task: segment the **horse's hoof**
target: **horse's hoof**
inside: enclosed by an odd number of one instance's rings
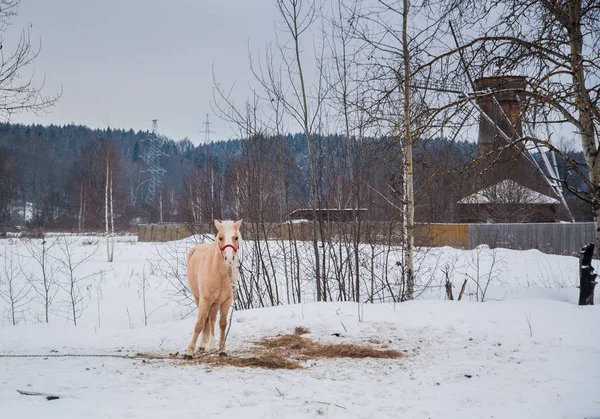
[[[223,351],[221,352],[219,352],[219,356],[221,357],[225,357],[228,356],[227,352]]]
[[[189,360],[193,359],[193,356],[188,354],[183,354],[183,359],[185,360]]]

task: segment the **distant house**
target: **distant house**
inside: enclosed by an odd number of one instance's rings
[[[368,211],[364,207],[359,209],[319,209],[315,210],[316,219],[327,221],[341,222],[350,221],[352,220],[355,213],[357,217],[361,217]],[[297,209],[288,216],[293,220],[304,220],[313,221],[313,209]]]
[[[510,179],[506,179],[491,186],[479,190],[465,197],[459,201],[462,222],[473,223],[502,222],[555,222],[560,221],[559,213],[560,205],[559,200],[526,187]]]

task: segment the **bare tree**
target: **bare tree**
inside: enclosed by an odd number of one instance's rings
[[[307,82],[306,63],[302,55],[302,43],[317,19],[319,12],[317,2],[310,0],[275,0],[283,23],[277,30],[277,52],[269,49],[266,56],[265,67],[253,68],[254,75],[271,101],[281,104],[286,114],[299,124],[306,138],[309,160],[309,174],[306,179],[310,189],[309,203],[313,213],[312,228],[312,241],[315,260],[314,265],[318,302],[326,298],[321,269],[321,259],[319,249],[319,221],[316,213],[319,208],[319,190],[318,165],[314,142],[314,135],[326,96],[326,92],[321,63],[322,55],[317,57],[317,71],[316,82],[312,85]],[[280,36],[291,38],[289,43],[285,42]]]
[[[385,185],[402,198],[403,248],[403,265],[405,289],[401,299],[413,299],[415,275],[414,258],[414,227],[415,207],[413,149],[417,141],[424,141],[432,137],[437,133],[425,121],[427,107],[425,102],[426,96],[423,92],[430,88],[430,75],[422,70],[418,71],[418,65],[429,53],[435,26],[426,21],[421,23],[422,9],[419,5],[412,5],[406,0],[379,0],[366,6],[356,1],[350,10],[354,30],[352,35],[362,43],[360,59],[365,73],[364,81],[369,87],[369,93],[361,98],[360,106],[369,117],[367,123],[372,136],[383,137],[382,144],[386,143],[386,138],[392,138],[400,144],[401,165],[394,170],[398,173]],[[381,186],[369,185],[383,195]],[[393,184],[401,179],[402,185]]]
[[[112,262],[114,257],[114,210],[113,187],[113,171],[114,161],[116,157],[114,147],[107,141],[103,144],[104,158],[104,167],[105,211],[105,232],[107,247],[107,258],[108,262]]]
[[[339,109],[342,120],[342,131],[346,138],[346,161],[351,193],[352,218],[351,223],[351,238],[353,245],[353,255],[351,259],[354,266],[348,270],[354,274],[353,293],[355,300],[360,302],[360,270],[359,249],[361,241],[362,225],[359,211],[361,206],[361,187],[363,171],[360,165],[360,143],[363,138],[364,121],[365,113],[361,111],[360,103],[362,94],[360,78],[353,75],[359,73],[362,66],[356,59],[359,54],[353,36],[354,15],[358,6],[354,3],[348,6],[349,10],[344,5],[342,0],[334,2],[331,20],[332,33],[329,38],[332,60],[332,71],[328,81],[331,89],[332,106]]]
[[[223,212],[223,206],[222,202],[224,181],[215,168],[217,162],[215,156],[211,156],[208,145],[203,153],[204,160],[196,162],[193,169],[184,182],[184,195],[179,208],[188,228],[192,233],[197,234],[206,233],[207,228],[211,228],[213,219],[221,219]]]
[[[60,287],[59,281],[56,274],[57,268],[52,262],[50,255],[50,251],[56,246],[57,240],[50,241],[45,236],[38,244],[36,240],[24,240],[23,242],[30,256],[39,267],[41,272],[39,276],[33,274],[28,278],[32,288],[40,299],[44,308],[45,322],[49,324],[49,315],[51,306],[57,294]]]
[[[182,318],[194,311],[196,307],[188,286],[186,274],[186,258],[189,248],[186,243],[178,242],[168,242],[156,247],[154,255],[156,257],[148,260],[149,270],[152,275],[166,281],[165,291],[171,301],[175,301],[183,308],[184,312]],[[142,284],[139,284],[142,288],[145,280],[147,285],[147,276],[144,281],[145,270],[144,269],[141,280]]]
[[[150,277],[153,276],[153,271],[147,272],[145,266],[140,273],[135,273],[136,278],[136,282],[138,286],[138,294],[142,301],[142,304],[144,316],[144,325],[147,326],[148,324],[149,317],[153,314],[158,310],[168,304],[168,302],[157,306],[150,310],[148,306],[148,292],[151,288]],[[152,269],[152,263],[149,268]]]
[[[5,245],[3,255],[4,275],[0,279],[0,297],[9,305],[8,312],[10,323],[15,327],[19,322],[20,318],[22,318],[24,309],[30,304],[28,297],[31,286],[23,277],[23,267],[19,266],[18,257],[9,246]]]
[[[72,236],[62,235],[57,240],[57,245],[60,252],[59,257],[53,257],[60,266],[60,270],[65,277],[65,280],[61,281],[60,286],[68,295],[68,315],[73,320],[73,324],[77,326],[77,320],[81,315],[85,307],[82,286],[85,286],[85,281],[97,275],[97,272],[81,276],[78,272],[78,268],[92,257],[93,257],[99,246],[87,246],[91,250],[85,253],[82,258],[76,258],[73,252],[73,247],[77,244],[78,240]]]
[[[475,295],[476,301],[481,302],[486,301],[488,287],[492,284],[501,282],[501,274],[507,262],[499,255],[498,249],[491,249],[486,246],[480,246],[471,251],[464,275],[473,282],[476,288]]]
[[[14,185],[15,181],[15,171],[14,164],[11,160],[11,152],[6,148],[0,146],[0,178],[3,180],[0,183],[0,226],[6,225],[11,221],[12,215],[12,205],[15,193],[15,189]]]
[[[54,105],[58,99],[60,95],[46,96],[42,94],[43,85],[37,86],[33,80],[33,75],[29,78],[23,78],[23,71],[32,64],[39,55],[40,49],[33,46],[29,29],[22,31],[20,38],[13,50],[9,51],[4,42],[0,43],[1,50],[0,55],[0,115],[8,120],[13,114],[26,111],[41,112]],[[8,30],[12,18],[17,15],[18,7],[22,0],[0,0],[0,33]]]

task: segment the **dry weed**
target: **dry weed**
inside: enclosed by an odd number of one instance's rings
[[[404,353],[400,351],[385,349],[378,349],[373,347],[348,343],[328,343],[316,342],[300,335],[310,333],[308,329],[301,327],[297,327],[293,334],[280,335],[275,337],[265,338],[255,342],[257,346],[242,354],[225,357],[211,356],[202,356],[189,360],[177,360],[182,365],[197,365],[247,367],[271,369],[304,369],[300,362],[310,359],[319,358],[380,358],[393,359],[403,357]]]
[[[202,364],[216,366],[252,367],[254,368],[275,369],[302,369],[303,367],[297,362],[289,359],[277,354],[266,353],[255,356],[239,356],[241,357],[233,356],[222,357],[214,356],[205,356],[188,360],[179,360],[180,363],[184,365],[195,364]]]
[[[302,335],[312,333],[309,331],[311,330],[305,327],[299,326],[295,328],[294,333],[296,335]]]
[[[299,355],[309,358],[313,357],[320,358],[336,358],[340,357],[349,358],[399,358],[403,356],[402,352],[394,350],[384,350],[356,344],[342,343],[324,343],[316,342],[310,339],[302,337],[296,334],[288,334],[272,338],[265,338],[257,342],[258,345],[268,349],[286,349],[290,351],[295,351]]]

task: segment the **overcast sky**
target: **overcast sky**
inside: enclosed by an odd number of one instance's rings
[[[12,122],[48,124],[83,124],[92,127],[151,129],[151,119],[158,118],[160,132],[174,139],[189,137],[196,145],[202,140],[206,113],[211,113],[210,104],[212,97],[212,69],[213,63],[220,83],[228,87],[235,82],[241,95],[245,96],[249,79],[248,44],[253,51],[263,50],[266,44],[274,39],[274,21],[278,18],[274,0],[162,0],[109,0],[97,1],[75,0],[22,0],[17,17],[12,20],[12,25],[4,35],[3,48],[11,50],[21,30],[29,27],[35,44],[41,41],[41,54],[24,76],[35,70],[35,80],[40,83],[45,79],[44,93],[49,95],[63,91],[62,97],[47,115],[21,114],[13,117]],[[211,114],[212,130],[211,139],[236,138],[236,133],[230,125]]]

